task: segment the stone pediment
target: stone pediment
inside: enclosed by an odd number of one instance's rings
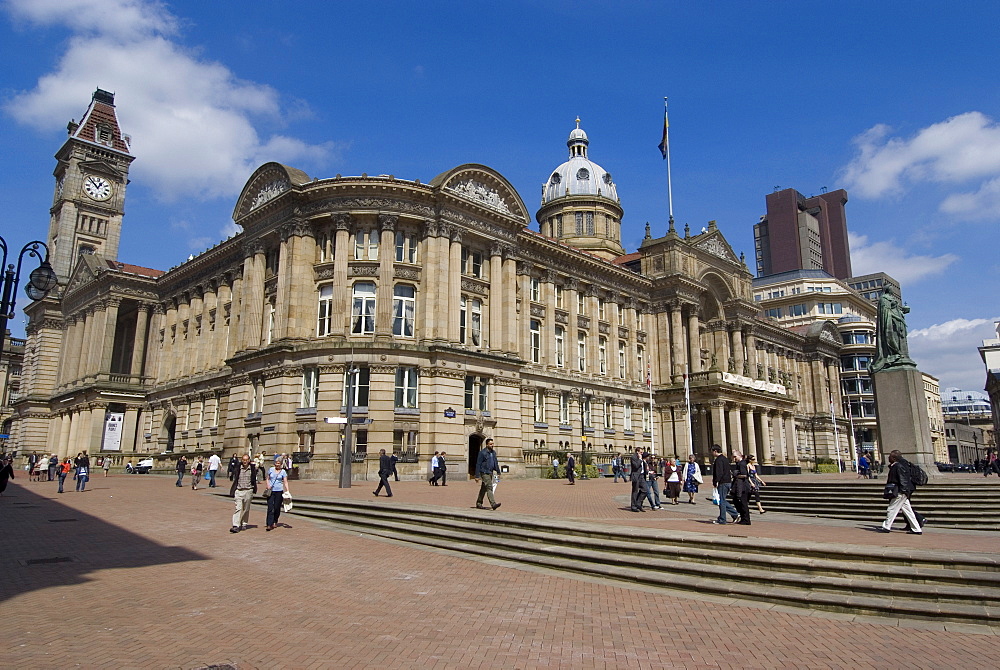
[[[713,231],[702,235],[698,237],[702,238],[694,241],[692,246],[707,253],[725,260],[731,263],[740,264],[740,260],[733,251],[731,247],[719,231]]]
[[[274,162],[263,164],[257,169],[247,182],[237,202],[233,215],[234,221],[238,221],[245,216],[293,188],[309,182],[310,178],[303,171]]]
[[[123,177],[123,172],[114,164],[104,160],[93,160],[89,161],[82,161],[78,164],[81,172],[99,173],[113,178],[118,181],[121,181]]]
[[[528,225],[530,219],[527,214],[527,210],[513,186],[500,174],[484,165],[466,164],[453,169],[434,178],[431,182],[431,186],[475,204],[521,221],[523,225]]]
[[[68,281],[64,294],[68,295],[82,288],[96,279],[100,270],[100,266],[104,263],[103,259],[93,254],[83,254],[78,257],[78,261]]]

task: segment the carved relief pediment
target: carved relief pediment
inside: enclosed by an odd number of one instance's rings
[[[259,168],[250,178],[244,188],[237,202],[233,217],[236,221],[285,193],[295,186],[310,182],[309,177],[302,171],[276,163],[267,163]]]
[[[488,167],[476,164],[467,164],[456,168],[440,175],[431,181],[431,186],[438,187],[444,191],[480,206],[519,220],[525,226],[531,221],[526,208],[513,186],[501,175]]]
[[[712,255],[723,259],[729,262],[738,264],[740,261],[721,234],[717,233],[696,242],[694,247]]]

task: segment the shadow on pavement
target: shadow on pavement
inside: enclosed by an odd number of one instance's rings
[[[0,602],[34,590],[89,582],[89,574],[100,570],[143,567],[173,563],[204,560],[209,558],[183,547],[163,545],[92,515],[15,485],[8,487],[0,503]]]

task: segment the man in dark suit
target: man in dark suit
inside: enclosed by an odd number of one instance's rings
[[[441,451],[439,458],[439,466],[441,473],[441,486],[447,486],[447,475],[446,452]]]
[[[646,499],[648,491],[647,476],[648,471],[644,460],[640,452],[633,451],[630,458],[632,492],[631,499],[631,511],[636,512],[642,512],[645,498]]]
[[[575,485],[575,475],[574,471],[575,465],[575,459],[573,455],[569,454],[567,461],[567,478],[570,485]]]
[[[386,492],[386,497],[392,497],[392,492],[388,480],[392,470],[391,458],[386,453],[385,449],[380,449],[379,468],[378,472],[379,478],[379,483],[373,494],[377,497],[384,486]]]
[[[739,517],[739,513],[728,500],[733,481],[732,471],[729,461],[723,453],[722,447],[718,445],[713,445],[712,453],[715,458],[712,469],[713,483],[717,490],[719,499],[719,516],[713,523],[723,525],[727,523],[727,514],[731,515],[734,523]]]

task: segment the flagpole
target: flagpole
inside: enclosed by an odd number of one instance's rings
[[[664,139],[667,167],[668,204],[669,212],[669,220],[672,225],[674,216],[672,198],[672,190],[671,167],[669,141],[669,128],[667,102],[667,97],[664,97]]]
[[[687,432],[689,443],[689,453],[694,455],[693,434],[693,430],[691,412],[689,379],[689,373],[688,366],[685,364],[684,380],[685,400],[685,404],[687,423]]]

